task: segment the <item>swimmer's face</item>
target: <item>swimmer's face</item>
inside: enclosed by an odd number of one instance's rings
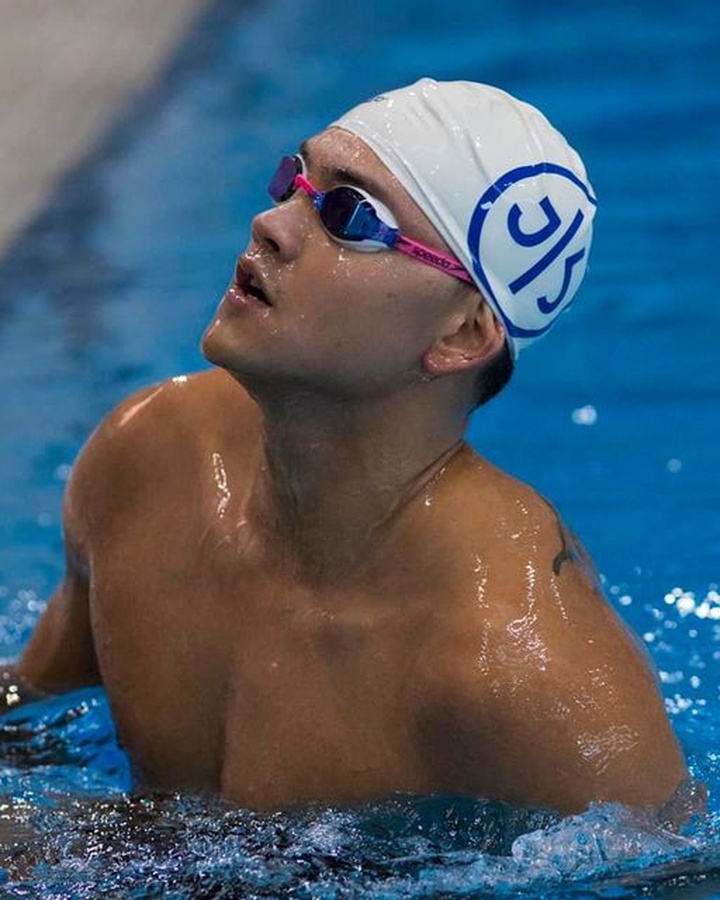
[[[235,277],[205,335],[202,347],[210,360],[248,379],[307,382],[308,387],[349,395],[371,395],[424,376],[423,355],[449,325],[479,300],[474,289],[401,253],[390,251],[367,253],[342,247],[326,232],[309,197],[300,190],[288,200],[254,217],[250,244],[239,262]],[[307,142],[304,157],[308,178],[320,191],[350,183],[357,184],[392,210],[402,233],[447,253],[448,248],[398,181],[360,138],[339,128],[330,128]]]

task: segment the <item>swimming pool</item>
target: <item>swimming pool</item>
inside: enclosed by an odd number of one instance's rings
[[[21,648],[61,570],[59,501],[73,456],[100,416],[126,393],[151,381],[201,367],[197,340],[220,295],[253,211],[266,203],[264,189],[273,160],[350,105],[378,90],[426,74],[496,82],[542,107],[581,149],[601,204],[591,270],[577,303],[548,341],[527,352],[508,392],[475,419],[470,436],[479,451],[551,496],[595,558],[613,601],[646,642],[662,677],[668,707],[696,773],[711,786],[710,816],[681,839],[656,834],[618,809],[597,809],[571,820],[525,817],[494,804],[401,798],[353,812],[322,809],[263,817],[189,797],[128,799],[129,768],[116,747],[102,692],[88,692],[15,714],[3,731],[10,762],[1,769],[0,839],[17,858],[4,896],[183,896],[401,897],[490,895],[640,896],[645,886],[658,893],[710,873],[695,889],[713,895],[709,882],[719,870],[718,765],[720,638],[720,481],[715,452],[720,372],[716,347],[720,310],[711,289],[720,197],[720,15],[714,3],[641,2],[565,10],[551,3],[443,4],[380,2],[350,8],[319,0],[273,0],[241,9],[224,2],[198,27],[171,73],[137,114],[115,131],[96,155],[63,183],[48,212],[37,220],[4,263],[0,280],[0,416],[4,438],[0,452],[0,653],[11,657]],[[36,765],[29,768],[15,728],[30,729]]]

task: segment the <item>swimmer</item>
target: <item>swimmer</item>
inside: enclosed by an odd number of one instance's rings
[[[576,813],[593,801],[614,801],[655,811],[671,799],[688,774],[645,653],[605,600],[589,557],[546,500],[478,455],[464,439],[469,414],[501,391],[526,347],[545,334],[575,296],[587,264],[596,199],[580,158],[538,110],[490,86],[425,79],[361,104],[279,161],[270,185],[273,206],[254,218],[248,243],[202,342],[212,369],[147,388],[126,400],[99,425],[73,467],[64,504],[67,572],[18,662],[5,672],[2,695],[8,708],[38,696],[102,683],[107,692],[120,738],[143,785],[158,789],[214,792],[247,808],[270,809],[312,802],[348,804],[404,793],[468,795]]]

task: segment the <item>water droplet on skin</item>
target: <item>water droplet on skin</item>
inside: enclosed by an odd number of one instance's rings
[[[222,457],[219,453],[215,452],[212,455],[212,460],[217,496],[217,500],[216,511],[219,518],[223,518],[226,512],[229,503],[231,499],[231,493],[228,484],[227,476]]]
[[[577,740],[578,748],[583,758],[590,762],[597,773],[601,774],[619,755],[630,751],[638,744],[638,734],[626,725],[612,725],[604,732],[580,735]]]

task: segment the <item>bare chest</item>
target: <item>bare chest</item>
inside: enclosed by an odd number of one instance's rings
[[[419,786],[413,760],[414,732],[420,690],[412,675],[421,656],[427,625],[423,616],[409,617],[389,598],[350,593],[319,597],[285,579],[239,566],[232,577],[207,554],[178,553],[161,561],[139,552],[131,562],[126,549],[107,553],[97,561],[93,575],[92,620],[100,667],[123,745],[147,781],[161,787],[217,790],[243,804],[264,807],[325,797],[350,800]]]

